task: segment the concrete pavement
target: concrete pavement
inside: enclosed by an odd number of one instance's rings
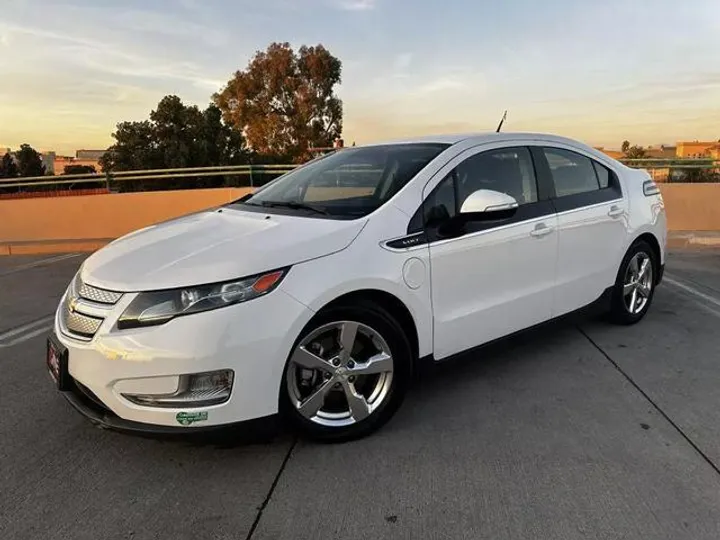
[[[86,539],[215,538],[228,539],[409,538],[565,539],[588,538],[716,539],[720,537],[720,399],[719,381],[720,250],[674,251],[669,258],[666,281],[657,292],[651,314],[639,325],[622,329],[594,320],[554,325],[485,352],[482,357],[437,368],[422,377],[395,418],[383,430],[368,439],[341,445],[320,445],[295,440],[280,430],[272,439],[231,444],[221,439],[206,442],[146,439],[99,430],[77,415],[53,389],[44,367],[44,333],[31,336],[53,310],[82,258],[0,258],[0,411],[0,538]]]

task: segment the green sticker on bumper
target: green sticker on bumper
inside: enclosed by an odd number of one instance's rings
[[[177,413],[176,418],[177,422],[184,426],[188,426],[196,422],[202,421],[206,421],[208,418],[208,414],[207,410],[202,412],[183,412]]]

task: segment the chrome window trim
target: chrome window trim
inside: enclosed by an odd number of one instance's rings
[[[396,248],[387,245],[388,243],[405,238],[411,238],[425,234],[425,230],[384,240],[380,244],[381,247],[389,251],[397,253],[406,253],[433,246],[445,244],[499,231],[526,224],[530,224],[541,221],[550,217],[559,217],[569,215],[586,210],[591,210],[603,206],[624,202],[625,198],[620,198],[571,209],[560,212],[555,212],[521,221],[511,223],[463,235],[458,237],[432,241],[405,248]]]

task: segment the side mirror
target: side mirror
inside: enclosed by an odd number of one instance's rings
[[[460,215],[472,219],[502,219],[513,214],[519,205],[515,198],[507,194],[491,190],[480,189],[470,194],[464,201],[460,210]]]

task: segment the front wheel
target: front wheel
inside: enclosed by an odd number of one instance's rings
[[[631,246],[624,258],[619,270],[613,291],[610,315],[611,320],[617,324],[630,325],[638,322],[645,316],[648,311],[653,299],[656,280],[657,264],[653,250],[646,241],[638,241]]]
[[[337,442],[360,438],[376,430],[387,422],[401,404],[411,377],[411,349],[402,328],[392,316],[379,306],[368,304],[332,308],[319,314],[301,334],[286,364],[280,395],[280,409],[286,419],[304,435],[313,439]]]

